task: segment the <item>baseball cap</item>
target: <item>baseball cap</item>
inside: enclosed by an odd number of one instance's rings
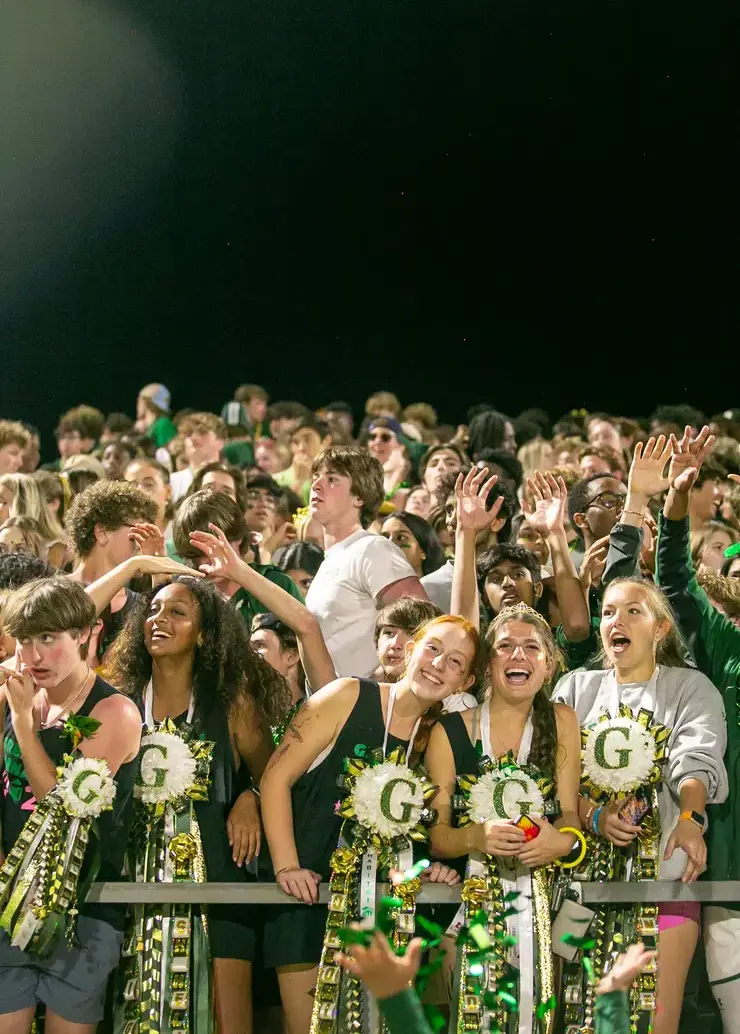
[[[162,384],[153,383],[145,386],[139,393],[140,397],[146,398],[153,402],[159,409],[170,412],[171,395],[167,387]]]

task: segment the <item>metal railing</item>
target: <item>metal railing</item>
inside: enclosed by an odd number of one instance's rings
[[[156,883],[104,882],[93,884],[87,897],[88,903],[143,904],[191,903],[222,904],[246,903],[272,905],[293,903],[294,899],[287,896],[275,883]],[[740,881],[709,881],[690,884],[668,881],[622,883],[574,882],[570,886],[584,905],[597,905],[639,902],[654,902],[695,901],[730,905],[740,902]],[[425,884],[417,897],[419,903],[458,903],[460,899],[460,886]],[[329,884],[319,886],[319,901],[327,904],[329,897]],[[379,890],[387,891],[389,886],[380,884]]]

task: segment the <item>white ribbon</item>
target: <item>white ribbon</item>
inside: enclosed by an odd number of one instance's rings
[[[153,681],[150,679],[144,691],[144,724],[147,729],[154,729],[156,725],[153,715]],[[194,696],[191,691],[186,720],[187,724],[191,724],[194,716]]]
[[[532,905],[532,886],[530,869],[516,860],[511,865],[507,864],[504,869],[509,871],[509,875],[500,877],[505,894],[518,892],[518,915],[507,918],[507,931],[510,936],[518,936],[517,943],[511,948],[510,963],[519,969],[519,1034],[531,1034],[534,1014],[534,939]],[[481,737],[484,755],[493,759],[490,731],[490,699],[486,698],[481,708]],[[530,710],[517,754],[517,765],[521,768],[527,763],[533,739],[533,718]]]

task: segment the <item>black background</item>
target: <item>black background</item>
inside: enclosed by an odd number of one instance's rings
[[[371,390],[391,387],[405,403],[426,399],[449,421],[461,419],[468,404],[485,400],[510,413],[535,404],[556,414],[579,405],[632,414],[649,412],[658,402],[691,401],[711,412],[736,404],[738,127],[738,16],[731,0],[424,0],[151,0],[30,2],[0,16],[5,61],[0,170],[2,413],[37,422],[47,434],[62,410],[81,401],[133,413],[136,388],[153,379],[169,385],[175,405],[218,409],[244,380],[264,383],[274,398],[297,398],[313,406],[342,397],[358,406]]]

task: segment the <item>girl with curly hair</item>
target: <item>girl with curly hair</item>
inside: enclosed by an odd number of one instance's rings
[[[250,647],[248,627],[211,582],[193,575],[180,577],[136,601],[112,652],[110,679],[137,702],[144,719],[136,826],[129,843],[131,874],[138,880],[160,882],[183,880],[237,882],[247,879],[245,868],[259,853],[261,838],[259,812],[251,780],[258,781],[272,751],[270,729],[290,705],[286,682]],[[214,1028],[209,1004],[211,986],[220,1034],[252,1034],[251,967],[255,949],[254,910],[245,905],[209,906],[206,920],[196,906],[154,905],[137,910],[124,947],[123,992],[117,996],[116,1031],[188,1029],[195,1034],[208,1034]]]
[[[425,760],[431,779],[440,788],[434,803],[439,818],[431,830],[432,854],[447,860],[466,878],[466,886],[479,899],[454,919],[453,929],[483,906],[493,916],[502,912],[504,895],[518,893],[517,914],[511,917],[509,933],[519,941],[519,958],[511,957],[502,938],[492,937],[494,951],[490,965],[500,973],[509,962],[517,967],[519,1014],[506,1014],[497,1004],[492,1011],[471,983],[463,947],[457,953],[461,972],[458,1029],[488,1030],[492,1021],[503,1031],[519,1030],[519,1017],[526,1018],[529,1031],[546,1032],[548,1019],[537,1019],[536,1006],[554,991],[549,910],[549,887],[545,867],[579,849],[578,791],[580,771],[580,736],[576,713],[569,707],[550,703],[550,691],[563,661],[547,623],[538,613],[523,603],[499,611],[486,636],[492,654],[478,707],[442,716],[431,733]],[[479,615],[475,574],[475,539],[478,526],[491,518],[486,503],[488,484],[478,491],[487,471],[459,478],[456,490],[458,516],[453,611],[459,599],[469,600],[471,619]],[[477,1014],[471,1014],[465,1002],[476,1001]]]

